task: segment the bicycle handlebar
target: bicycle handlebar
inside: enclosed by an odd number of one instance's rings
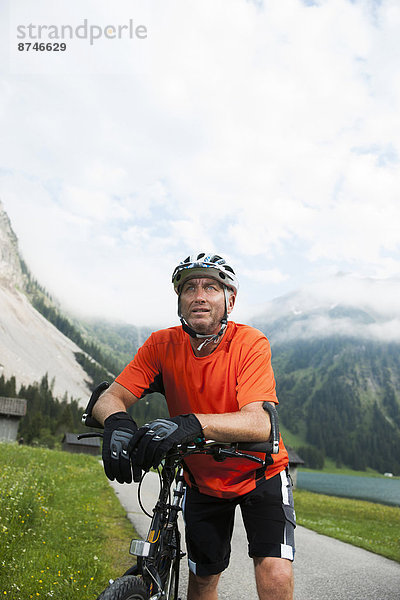
[[[263,409],[269,414],[271,425],[271,432],[269,442],[245,442],[236,443],[236,446],[239,451],[247,451],[260,452],[268,454],[277,454],[279,451],[279,438],[280,440],[278,415],[275,407],[276,406],[268,402],[263,402]],[[109,387],[108,381],[104,381],[96,387],[92,393],[88,404],[82,418],[82,423],[88,427],[103,428],[103,427],[92,415],[92,411],[95,404],[102,393]]]
[[[238,451],[245,451],[257,452],[268,453],[272,453],[272,446],[271,442],[240,442],[236,443]]]
[[[264,454],[269,457],[265,459],[267,464],[271,464],[272,460],[271,455],[279,453],[279,444],[280,438],[278,416],[275,406],[267,402],[263,402],[263,409],[269,414],[271,425],[271,431],[269,441],[263,442],[219,442],[211,440],[203,441],[197,441],[178,447],[178,452],[182,457],[191,454],[212,454],[216,460],[222,460],[229,456],[240,456],[248,458],[257,462],[264,462],[256,457],[246,454],[246,452],[256,452]]]
[[[82,417],[82,422],[85,426],[89,427],[100,428],[104,428],[92,415],[93,408],[101,394],[109,387],[109,383],[106,381],[102,381],[93,391],[89,400],[88,404]]]
[[[86,414],[85,413],[82,417],[82,420],[84,424],[88,427],[95,428],[103,428],[103,425],[102,425],[93,417]]]
[[[280,439],[279,426],[279,421],[277,411],[275,405],[268,402],[263,402],[263,409],[269,413],[270,420],[271,424],[271,428],[270,441],[272,445],[272,449],[271,453],[275,454],[279,453],[279,443]]]

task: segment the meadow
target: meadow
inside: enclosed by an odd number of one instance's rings
[[[95,600],[110,578],[122,573],[133,563],[128,551],[129,540],[136,535],[112,489],[105,478],[101,464],[96,457],[71,454],[59,451],[0,443],[0,597],[12,600],[27,600],[41,598],[56,598],[66,600]],[[400,508],[367,502],[327,496],[295,489],[295,500],[298,524],[375,552],[400,562]]]
[[[13,600],[25,600],[45,598],[61,598],[65,600],[94,600],[107,583],[109,578],[123,572],[133,562],[128,553],[128,540],[135,535],[134,531],[104,475],[102,467],[97,458],[80,454],[76,455],[47,449],[0,443],[0,594],[2,598]]]
[[[400,563],[400,508],[361,500],[350,499],[324,495],[298,489],[294,491],[295,506],[298,524],[322,534],[329,536],[376,553]]]

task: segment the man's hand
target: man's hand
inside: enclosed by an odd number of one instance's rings
[[[130,457],[130,445],[138,428],[135,422],[127,412],[118,412],[109,416],[104,422],[104,427],[102,457],[105,472],[108,478],[113,481],[115,478],[120,483],[132,483],[132,469]],[[140,481],[141,470],[133,468],[133,477],[134,481]]]
[[[154,468],[158,466],[162,459],[169,450],[178,444],[190,442],[199,437],[203,439],[203,434],[201,425],[195,414],[188,414],[166,419],[158,419],[149,424],[144,425],[136,432],[131,445],[131,457],[134,468],[139,468],[148,471],[152,465]]]

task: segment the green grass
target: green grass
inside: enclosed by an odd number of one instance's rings
[[[400,563],[400,508],[387,506],[364,501],[322,495],[302,490],[295,490],[294,494],[297,519],[298,524],[315,531],[379,554]]]
[[[288,429],[280,422],[279,425],[280,432],[282,436],[284,442],[286,446],[293,448],[298,448],[302,446],[307,446],[306,436],[305,432],[299,432],[295,434]]]
[[[0,447],[0,528],[1,535],[0,556],[0,596],[11,600],[27,600],[41,598],[56,598],[64,600],[93,600],[106,585],[109,578],[123,572],[132,562],[128,553],[129,539],[134,536],[134,531],[119,502],[108,483],[97,458],[90,456],[2,443]]]
[[[124,572],[132,562],[128,552],[129,541],[135,534],[107,480],[97,458],[83,455],[73,455],[65,452],[0,443],[0,597],[15,600],[27,600],[41,598],[55,598],[63,600],[94,600],[107,583],[108,579]],[[298,523],[316,531],[367,549],[400,562],[400,509],[367,502],[330,497],[295,489],[295,500]]]

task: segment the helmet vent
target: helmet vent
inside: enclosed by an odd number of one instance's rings
[[[180,295],[183,282],[190,278],[203,277],[209,277],[218,280],[225,286],[237,293],[238,287],[238,281],[233,268],[226,264],[225,260],[219,255],[202,252],[189,256],[176,267],[172,275],[172,282],[176,293]]]

